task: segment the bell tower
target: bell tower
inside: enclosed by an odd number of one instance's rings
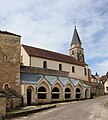
[[[84,51],[82,47],[82,44],[77,31],[76,26],[75,26],[73,35],[72,40],[70,47],[71,47],[69,51],[70,56],[74,57],[76,60],[83,62],[85,62],[84,59]]]

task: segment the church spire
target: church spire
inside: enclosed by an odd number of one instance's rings
[[[75,25],[74,33],[72,38],[71,47],[73,44],[77,44],[82,45],[82,44],[77,31],[76,27]]]
[[[69,51],[70,55],[71,56],[75,58],[76,60],[84,62],[84,51],[82,47],[82,44],[77,31],[76,26],[75,26],[73,35],[72,40],[70,47],[71,47]]]

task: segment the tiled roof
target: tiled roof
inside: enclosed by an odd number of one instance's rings
[[[5,34],[12,35],[20,37],[22,36],[16,34],[5,31],[1,31],[0,29],[0,34]]]
[[[104,76],[101,76],[100,81],[107,80],[107,76],[106,75],[102,75]]]
[[[68,63],[73,64],[84,66],[85,64],[82,62],[78,61],[74,58],[70,56],[58,53],[46,50],[42,49],[29,46],[25,45],[22,45],[24,49],[25,49],[29,56],[40,57],[40,58],[44,58],[57,61],[64,62]]]

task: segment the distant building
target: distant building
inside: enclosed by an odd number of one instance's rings
[[[108,73],[107,71],[106,75],[104,75],[100,77],[100,81],[104,86],[104,93],[107,94],[108,94]]]

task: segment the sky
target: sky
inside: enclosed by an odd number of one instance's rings
[[[95,74],[97,72],[100,76],[104,74],[108,71],[108,17],[108,0],[0,0],[0,30],[15,33],[21,35],[21,44],[24,44],[32,46],[49,50],[65,54],[69,54],[70,42],[71,44],[71,42],[75,24],[76,25],[78,33],[82,42],[84,50],[85,56],[85,60],[89,67],[92,71],[92,74]]]

